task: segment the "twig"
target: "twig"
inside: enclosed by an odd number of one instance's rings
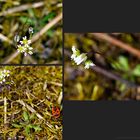
[[[5,96],[4,98],[4,124],[8,123],[7,122],[7,100]]]
[[[61,13],[51,21],[43,28],[36,34],[33,36],[31,41],[32,43],[36,41],[48,30],[56,24],[62,19],[62,13]]]
[[[48,80],[47,84],[52,84],[53,85],[62,87],[62,84],[60,83],[55,82],[51,81],[53,82],[50,81],[50,83]]]
[[[104,33],[92,33],[92,35],[98,39],[99,39],[109,42],[114,45],[126,50],[127,51],[136,56],[139,58],[140,58],[140,50],[136,49],[130,45],[122,42],[123,41],[120,41],[116,39],[115,38],[108,35]]]
[[[44,6],[44,2],[36,2],[38,3],[28,4],[27,4],[16,7],[8,9],[8,10],[1,13],[0,12],[0,16],[5,16],[9,14],[12,14],[13,13],[22,11],[27,10],[30,8],[37,8],[43,6]]]
[[[132,87],[136,88],[140,87],[140,85],[138,85],[129,81],[126,80],[120,77],[119,76],[112,73],[98,66],[94,66],[92,67],[91,67],[93,71],[97,71],[96,72],[101,74],[111,79],[119,81],[124,84],[130,87]]]
[[[49,122],[45,120],[45,118],[41,116],[43,115],[41,115],[34,109],[22,100],[17,100],[18,104],[19,103],[28,109],[30,112],[35,113],[38,118],[42,120],[46,121],[46,125],[47,125],[51,130],[53,126],[50,124],[49,123]]]
[[[2,34],[0,34],[0,38],[1,40],[9,43],[9,44],[13,44],[13,42],[5,36]]]
[[[28,109],[30,112],[35,113],[38,118],[41,119],[46,120],[38,113],[37,112],[37,111],[27,104],[22,100],[17,100],[18,104],[19,103]]]
[[[3,62],[0,63],[4,64],[8,64],[9,63],[16,57],[20,54],[18,51],[16,51],[9,56],[4,59]]]
[[[57,103],[60,104],[61,104],[63,96],[63,92],[61,91],[57,100]]]

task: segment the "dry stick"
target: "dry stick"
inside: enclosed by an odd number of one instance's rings
[[[17,51],[15,51],[15,52],[11,54],[11,55],[7,57],[3,60],[2,64],[7,64],[13,60],[17,55],[18,57],[19,52]]]
[[[114,74],[98,66],[94,66],[90,68],[92,69],[92,70],[97,72],[98,73],[99,73],[105,76],[114,80],[119,81],[124,84],[130,87],[132,87],[136,88],[140,87],[140,85],[138,85],[129,81],[128,81],[124,79],[123,79],[117,75]]]
[[[136,49],[130,45],[122,42],[123,41],[120,41],[116,39],[115,38],[108,35],[104,33],[92,33],[92,35],[98,39],[101,39],[105,41],[109,42],[114,45],[126,50],[127,51],[136,56],[139,58],[140,58],[140,50]]]
[[[12,14],[13,13],[22,11],[27,10],[30,8],[37,8],[43,6],[44,6],[44,2],[36,2],[38,3],[28,4],[27,4],[16,7],[8,9],[8,10],[1,13],[0,12],[0,16],[5,16],[9,14]]]
[[[4,124],[8,123],[7,122],[7,100],[5,96],[4,98]]]
[[[13,44],[13,42],[5,36],[2,34],[0,34],[0,38],[1,40],[9,43],[9,44]]]
[[[38,40],[40,37],[41,36],[48,30],[56,24],[62,19],[62,13],[61,13],[51,21],[40,31],[32,37],[31,43],[32,43]],[[5,60],[1,63],[6,64],[12,61],[19,53],[20,52],[15,51],[15,52],[5,59]]]
[[[48,84],[52,84],[53,85],[62,87],[62,84],[60,83],[55,82],[51,81],[53,82],[47,82]]]
[[[35,113],[38,118],[41,119],[46,120],[38,113],[37,112],[37,111],[27,104],[22,100],[18,100],[16,101],[25,107],[30,111],[33,113]]]
[[[33,108],[26,103],[22,100],[17,100],[18,104],[19,103],[28,109],[30,112],[35,113],[38,118],[45,121],[45,118],[44,118]],[[48,123],[48,122],[47,120],[46,125],[50,128],[52,128],[52,125]]]
[[[61,104],[63,96],[63,92],[61,91],[57,100],[57,103],[60,104]]]

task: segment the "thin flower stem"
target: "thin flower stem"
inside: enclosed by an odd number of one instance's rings
[[[96,65],[97,66],[92,66],[91,69],[96,72],[101,74],[104,75],[104,76],[114,80],[119,81],[124,84],[130,87],[132,87],[139,88],[140,86],[140,85],[134,83],[124,79],[120,77],[120,76],[113,73],[107,70],[105,70],[105,69],[100,67]],[[65,48],[64,53],[64,54],[68,56],[70,60],[71,53],[67,50]]]
[[[4,124],[8,123],[7,122],[7,99],[8,98],[4,97]]]
[[[140,85],[134,83],[124,79],[117,75],[112,73],[111,72],[104,69],[98,66],[95,66],[91,67],[92,70],[97,72],[98,73],[99,73],[109,78],[114,80],[119,81],[124,84],[130,87],[132,87],[136,88],[140,87]]]

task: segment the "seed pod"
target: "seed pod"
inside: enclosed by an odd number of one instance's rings
[[[33,34],[33,28],[31,27],[29,27],[29,34]]]
[[[20,38],[20,36],[19,35],[15,35],[14,40],[15,42],[19,42]]]

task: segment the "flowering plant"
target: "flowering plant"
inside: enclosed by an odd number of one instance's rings
[[[30,39],[33,33],[33,29],[31,26],[29,29],[30,38],[28,39],[27,40],[27,36],[22,37],[22,40],[20,41],[19,42],[20,38],[19,36],[15,36],[15,41],[19,43],[17,46],[17,51],[21,53],[24,53],[24,56],[27,56],[27,54],[32,55],[33,54],[33,50],[32,52],[33,48],[29,45],[31,44],[31,40]]]
[[[0,84],[4,83],[6,80],[6,78],[10,76],[10,71],[8,70],[1,70],[0,73]]]
[[[79,51],[75,46],[72,46],[72,50],[73,54],[71,56],[71,60],[72,60],[78,65],[82,64],[80,63],[85,63],[85,69],[89,69],[90,67],[96,65],[90,60],[88,60],[87,53],[80,53],[80,49]]]

